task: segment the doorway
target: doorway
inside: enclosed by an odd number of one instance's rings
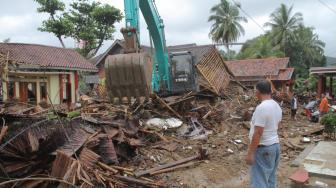
[[[19,86],[20,92],[20,101],[25,103],[32,104],[36,105],[37,103],[37,97],[36,93],[37,93],[36,83],[32,82],[20,82]]]

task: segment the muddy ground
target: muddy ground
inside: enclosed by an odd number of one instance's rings
[[[170,182],[171,187],[210,188],[245,188],[249,187],[249,167],[244,160],[247,149],[248,137],[248,130],[245,126],[247,122],[234,121],[222,122],[221,127],[217,127],[216,132],[207,139],[202,141],[183,141],[179,147],[178,151],[171,155],[178,158],[184,156],[190,156],[193,152],[194,154],[197,147],[202,146],[208,148],[209,152],[209,158],[200,164],[190,168],[176,171],[170,174],[162,175],[162,178]],[[319,123],[312,123],[307,120],[305,116],[299,116],[297,120],[294,121],[289,119],[289,114],[284,114],[283,127],[281,131],[279,131],[281,142],[282,151],[281,156],[281,160],[278,173],[278,188],[285,188],[293,186],[288,177],[298,169],[297,167],[290,167],[291,162],[300,154],[301,150],[294,150],[284,145],[283,141],[288,140],[300,146],[305,147],[311,143],[304,144],[299,141],[302,139],[301,133],[321,126]],[[328,182],[329,186],[336,187],[335,181],[326,180],[322,180],[322,182]],[[322,135],[311,136],[311,140],[320,140]],[[313,185],[315,180],[320,180],[320,178],[311,178],[310,184]],[[242,140],[242,144],[234,144],[233,142],[238,139]],[[234,152],[232,153],[228,152],[228,148]],[[306,185],[305,187],[315,187]]]

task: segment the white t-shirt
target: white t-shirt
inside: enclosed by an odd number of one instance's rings
[[[277,135],[278,125],[282,118],[282,110],[278,103],[271,99],[272,100],[265,100],[260,104],[257,106],[255,111],[253,114],[251,122],[251,126],[249,136],[250,141],[252,141],[252,139],[254,132],[255,126],[264,127],[263,135],[262,136],[260,140],[259,145],[264,145],[268,146],[279,142],[278,133]]]

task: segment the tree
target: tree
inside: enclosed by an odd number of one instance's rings
[[[5,43],[10,43],[11,39],[9,38],[4,39],[2,42]]]
[[[271,27],[271,31],[274,44],[280,45],[281,49],[283,49],[284,54],[286,55],[286,51],[285,49],[287,42],[293,38],[294,30],[296,30],[302,23],[303,19],[302,14],[297,12],[297,13],[292,14],[293,9],[292,5],[289,9],[285,4],[281,4],[281,6],[277,9],[270,15],[271,21],[266,23],[265,24],[266,27]]]
[[[210,11],[212,15],[209,17],[208,21],[213,23],[210,30],[210,34],[209,34],[213,41],[219,43],[223,43],[225,44],[228,51],[229,51],[229,43],[234,42],[236,42],[240,36],[245,34],[245,30],[241,24],[241,22],[247,22],[246,18],[240,15],[238,8],[239,5],[234,5],[230,3],[226,0],[221,0],[221,2],[213,7],[212,6],[211,11]]]
[[[237,55],[236,51],[232,50],[230,50],[226,52],[223,50],[221,50],[219,51],[224,60],[231,60],[235,59]]]
[[[63,41],[62,36],[66,37],[70,35],[71,26],[69,22],[60,16],[57,16],[57,13],[60,12],[64,11],[65,7],[65,4],[59,0],[34,0],[41,6],[36,10],[40,13],[44,13],[43,12],[51,14],[49,19],[42,22],[42,26],[38,29],[43,32],[47,32],[54,33],[60,42],[63,48],[65,48],[65,45]]]
[[[294,31],[294,35],[293,40],[289,41],[288,45],[286,48],[289,56],[291,60],[293,66],[295,67],[298,74],[304,77],[308,77],[309,69],[310,67],[319,66],[324,66],[326,59],[324,55],[324,51],[325,43],[321,41],[316,33],[314,33],[314,28],[301,26]]]
[[[82,47],[78,49],[81,54],[88,58],[92,57],[97,54],[98,51],[106,40],[112,40],[115,29],[114,24],[122,20],[122,14],[120,10],[107,4],[102,4],[98,2],[92,2],[88,0],[74,0],[70,5],[69,9],[65,12],[65,4],[60,0],[35,0],[40,6],[36,11],[47,13],[50,15],[49,19],[43,21],[42,25],[39,29],[40,31],[52,33],[58,38],[62,46],[66,48],[62,37],[66,38],[67,37],[73,38],[76,42],[82,44]]]
[[[269,34],[261,35],[253,39],[247,41],[243,46],[240,52],[237,56],[238,59],[257,58],[279,57],[283,57],[284,55],[282,51],[277,47],[279,46],[273,46],[273,45],[270,41],[270,34],[268,33]]]

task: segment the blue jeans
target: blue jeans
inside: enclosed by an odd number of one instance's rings
[[[251,188],[276,188],[277,186],[277,174],[276,174],[280,158],[280,145],[278,144],[274,144],[270,146],[259,147],[256,149],[255,156],[255,163],[252,165],[251,170],[250,179],[251,177]]]

